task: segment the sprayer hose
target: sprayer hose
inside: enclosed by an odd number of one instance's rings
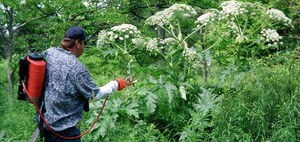
[[[88,129],[82,133],[80,135],[76,136],[69,137],[63,136],[54,131],[49,125],[45,119],[43,115],[38,107],[38,106],[35,102],[30,96],[27,89],[26,88],[25,84],[23,82],[22,84],[23,88],[26,93],[25,93],[28,97],[29,99],[34,105],[38,113],[48,129],[49,130],[53,133],[59,137],[63,139],[76,139],[81,137],[88,133],[97,122],[99,119],[104,109],[106,102],[107,101],[109,96],[106,97],[103,104],[101,109],[99,113],[94,121]]]

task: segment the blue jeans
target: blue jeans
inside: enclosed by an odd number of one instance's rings
[[[44,128],[44,134],[45,142],[81,142],[81,139],[80,138],[74,139],[64,139],[59,137],[50,131],[46,128]],[[79,129],[75,127],[72,127],[65,130],[61,131],[56,131],[56,133],[58,133],[60,135],[67,137],[72,137],[80,135],[80,129]]]

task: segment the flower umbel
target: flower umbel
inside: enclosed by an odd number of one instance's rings
[[[129,24],[122,24],[120,25],[112,27],[110,30],[105,30],[101,31],[98,35],[97,46],[99,47],[107,43],[112,42],[116,42],[120,41],[122,43],[125,41],[123,40],[128,40],[128,42],[131,42],[131,39],[135,38],[139,38],[141,33],[137,28],[136,26]]]
[[[197,50],[194,48],[184,48],[184,52],[183,52],[185,57],[188,61],[192,61],[196,59],[197,55]]]
[[[107,37],[108,39],[108,34],[106,30],[103,30],[99,32],[98,37],[97,43],[97,47],[101,47],[105,45],[104,44],[108,42]]]
[[[122,40],[135,37],[139,37],[141,32],[138,30],[136,26],[129,24],[120,24],[122,25],[115,26],[111,28],[111,32],[113,32],[109,35],[113,37],[116,39]]]
[[[173,38],[169,37],[170,38],[165,38],[162,42],[162,44],[167,45],[172,45],[176,44],[177,40]]]
[[[144,46],[146,44],[144,39],[142,38],[134,38],[131,40],[134,45],[139,46]]]
[[[112,31],[117,32],[121,32],[125,33],[134,34],[134,33],[136,34],[140,34],[140,33],[137,28],[136,26],[129,24],[120,24],[122,25],[115,26],[111,28]]]
[[[157,25],[161,26],[168,25],[174,18],[176,12],[176,16],[188,18],[192,16],[198,15],[197,14],[197,13],[191,6],[184,4],[175,4],[170,7],[162,11],[160,11],[156,13],[152,16],[148,18],[145,22],[145,24],[150,25]]]
[[[269,29],[263,29],[261,32],[262,35],[261,40],[264,40],[264,42],[268,43],[268,46],[274,46],[278,45],[279,40],[283,39],[282,38],[276,31],[277,30]],[[281,41],[280,44],[282,44]]]
[[[231,0],[233,1],[226,1],[221,4],[221,8],[222,8],[221,14],[222,14],[226,17],[231,16],[235,16],[246,13],[247,11],[245,7],[244,3],[235,1],[236,0]]]
[[[237,24],[235,22],[229,21],[227,25],[228,25],[228,27],[230,30],[231,31],[236,34],[237,33],[239,32],[239,28]]]
[[[211,21],[215,20],[215,18],[217,14],[213,12],[210,12],[206,13],[198,17],[196,23],[198,23],[202,25],[206,25]]]
[[[266,13],[267,14],[268,14],[270,18],[276,20],[281,21],[285,23],[285,25],[291,25],[291,21],[292,23],[291,19],[290,19],[287,17],[286,16],[283,12],[277,9],[269,9],[271,10],[267,10]]]
[[[147,44],[146,47],[147,50],[151,52],[152,52],[159,49],[158,44],[159,46],[159,39],[155,38],[151,39],[150,39]]]

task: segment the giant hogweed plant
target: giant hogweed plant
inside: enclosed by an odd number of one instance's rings
[[[148,18],[145,22],[146,25],[155,26],[161,27],[166,33],[166,38],[152,38],[148,41],[146,45],[146,49],[152,54],[157,54],[162,57],[165,63],[164,65],[173,70],[179,69],[187,76],[190,70],[184,70],[190,65],[197,66],[197,62],[190,62],[197,59],[196,51],[195,48],[190,48],[188,44],[188,39],[202,27],[194,27],[194,24],[190,24],[195,20],[191,20],[196,18],[197,14],[196,10],[191,6],[183,4],[175,4],[170,7],[162,11],[157,12],[152,16]],[[192,26],[189,28],[187,27]]]
[[[283,30],[288,27],[292,27],[291,21],[282,11],[273,8],[269,9],[257,3],[241,2],[232,0],[221,3],[220,10],[216,9],[210,9],[205,13],[196,18],[197,14],[196,10],[191,6],[183,4],[175,4],[168,8],[153,15],[146,20],[146,25],[155,25],[161,27],[167,34],[166,38],[162,39],[156,37],[149,40],[146,47],[149,52],[161,56],[165,64],[163,70],[169,70],[166,76],[166,80],[171,82],[166,82],[171,90],[178,90],[184,100],[187,94],[186,87],[190,87],[190,83],[196,84],[190,80],[199,80],[200,76],[198,76],[197,72],[201,66],[202,61],[206,61],[206,65],[211,65],[211,58],[210,53],[217,60],[226,65],[233,64],[241,68],[245,68],[243,64],[249,64],[249,59],[259,56],[260,52],[267,52],[274,49],[279,49],[283,43],[282,39],[283,37],[276,31]],[[184,25],[194,17],[194,25],[190,25],[188,29],[183,29]]]
[[[230,59],[226,59],[233,61],[236,66],[240,66],[243,59],[255,58],[262,52],[276,49],[278,50],[283,44],[283,37],[276,31],[283,30],[288,27],[292,27],[291,20],[280,10],[271,8],[271,9],[266,8],[261,5],[256,3],[252,3],[233,1],[225,1],[220,6],[221,10],[213,9],[208,10],[208,12],[198,17],[196,23],[198,27],[205,25],[204,29],[205,41],[199,41],[199,46],[210,45],[206,50],[209,49],[214,57],[213,58],[221,54]],[[205,133],[200,134],[199,131],[210,127],[211,120],[208,119],[200,121],[206,125],[195,125],[194,123],[199,121],[198,118],[193,116],[195,114],[204,114],[204,119],[208,113],[202,109],[197,109],[201,112],[196,113],[192,113],[192,118],[190,119],[190,123],[181,134],[180,141],[191,141],[188,137],[192,138],[206,140]],[[209,111],[216,111],[213,107]]]
[[[195,11],[191,6],[176,4],[164,10],[157,13],[146,20],[146,25],[156,25],[161,27],[167,33],[167,37],[163,39],[155,37],[148,41],[146,48],[150,53],[160,55],[165,62],[163,70],[170,70],[165,76],[169,82],[160,83],[159,86],[169,85],[166,89],[171,99],[177,90],[183,99],[186,99],[186,95],[192,95],[186,90],[184,85],[190,84],[190,80],[198,79],[196,72],[200,65],[204,60],[212,62],[210,56],[204,56],[211,53],[213,57],[219,57],[219,63],[225,60],[232,61],[235,66],[243,66],[242,60],[259,56],[260,52],[266,52],[270,50],[279,49],[283,44],[283,37],[276,31],[283,30],[288,27],[292,27],[291,20],[281,11],[277,9],[270,9],[256,3],[241,2],[235,1],[225,1],[220,6],[220,10],[216,9],[211,9],[198,17],[195,21],[195,25],[188,29],[182,29],[183,19],[193,19],[196,15]],[[197,134],[190,130],[181,132],[183,140],[184,135],[194,135],[199,138]],[[192,123],[188,127],[197,131],[197,126]],[[223,64],[228,65],[233,63],[224,62]],[[193,123],[195,118],[192,117],[190,121]],[[203,113],[205,117],[210,113]],[[201,38],[194,38],[198,35]],[[189,31],[189,33],[184,33],[184,31]],[[206,120],[208,124],[211,121]],[[201,98],[201,94],[197,97]],[[178,80],[175,79],[177,75]]]
[[[220,10],[216,9],[210,9],[204,14],[198,17],[196,23],[200,25],[206,25],[205,28],[206,41],[199,44],[215,45],[211,51],[214,52],[214,56],[220,58],[214,58],[220,61],[225,60],[234,62],[236,66],[243,66],[243,60],[248,59],[259,57],[263,54],[268,54],[272,50],[278,50],[283,44],[282,36],[277,32],[281,30],[281,32],[287,28],[292,27],[292,22],[282,11],[273,8],[269,9],[257,3],[242,2],[236,1],[226,1],[220,4]],[[245,61],[248,63],[250,61]]]
[[[182,60],[187,60],[192,58],[194,51],[188,48],[188,46],[180,30],[176,31],[172,26],[173,24],[170,24],[171,30],[168,32],[174,36],[165,39],[151,38],[148,37],[140,38],[140,33],[135,26],[128,24],[121,24],[123,25],[115,26],[108,30],[102,31],[99,34],[97,44],[98,47],[104,49],[104,55],[112,55],[119,59],[122,65],[127,65],[127,73],[130,75],[132,69],[139,66],[131,66],[135,61],[132,52],[138,48],[136,47],[143,47],[152,54],[158,54],[164,58],[163,62],[168,65],[161,69],[160,69],[154,65],[151,66],[152,74],[146,77],[150,79],[139,83],[143,85],[135,92],[129,92],[132,94],[137,94],[141,97],[126,98],[123,100],[119,98],[111,100],[113,108],[119,105],[118,111],[113,111],[115,113],[110,121],[109,125],[104,124],[105,122],[97,124],[94,130],[104,138],[107,127],[114,128],[114,124],[119,116],[120,115],[114,115],[124,112],[131,116],[138,118],[141,109],[146,114],[155,112],[156,104],[158,97],[157,93],[163,94],[167,94],[169,103],[171,103],[175,94],[175,90],[179,90],[182,99],[186,99],[186,90],[184,85],[189,85],[184,83],[185,77],[181,74],[181,70],[180,66],[186,66]],[[170,16],[168,20],[172,23],[173,20],[177,19],[176,21],[177,25],[174,25],[180,29],[180,22],[192,16],[196,16],[196,11],[191,6],[176,4],[163,12],[165,16]],[[168,67],[172,73],[168,75],[160,75],[156,70],[167,72]],[[142,105],[143,103],[139,104],[137,100],[146,101],[145,107],[141,107],[138,111],[137,107]],[[96,106],[98,109],[101,104],[96,102],[91,106]],[[108,103],[107,109],[110,111],[111,107]],[[162,50],[167,50],[167,53],[163,52]],[[145,39],[149,40],[145,43]],[[166,46],[170,46],[169,50]],[[185,54],[181,54],[183,50]],[[178,45],[181,48],[177,48]],[[158,50],[160,46],[161,50]],[[92,123],[89,120],[88,123]],[[185,14],[187,12],[190,14]]]
[[[132,69],[142,68],[136,64],[133,52],[136,50],[144,50],[155,57],[161,64],[154,63],[149,66],[150,74],[143,76],[139,83],[139,89],[127,93],[131,94],[131,98],[126,98],[127,103],[118,98],[112,101],[122,107],[120,109],[132,116],[138,118],[144,107],[136,108],[143,104],[138,102],[146,100],[146,109],[149,114],[155,112],[158,98],[167,94],[168,102],[171,103],[175,96],[187,100],[196,96],[197,90],[201,92],[200,86],[195,90],[194,86],[198,86],[201,82],[200,71],[202,62],[206,61],[207,65],[211,65],[212,59],[222,62],[228,60],[222,64],[228,65],[228,61],[233,61],[235,65],[240,66],[239,62],[246,57],[254,57],[262,51],[271,49],[278,48],[283,44],[282,38],[276,30],[281,30],[291,25],[291,20],[281,11],[277,9],[268,9],[259,4],[255,3],[232,1],[225,1],[220,6],[220,10],[216,9],[205,10],[205,13],[199,16],[196,10],[191,6],[183,4],[175,4],[170,7],[156,13],[145,21],[146,25],[154,26],[162,28],[166,33],[165,38],[157,37],[150,37],[142,36],[140,31],[134,25],[124,24],[100,32],[98,37],[97,46],[104,49],[104,55],[113,55],[119,59],[121,65],[127,70],[127,74],[131,75]],[[134,95],[140,95],[135,98]],[[197,97],[201,98],[201,94]],[[155,94],[162,94],[159,96]]]
[[[100,31],[97,42],[97,46],[103,53],[105,57],[109,56],[113,56],[117,60],[119,61],[120,67],[123,71],[123,75],[118,76],[130,76],[134,74],[131,70],[132,64],[136,63],[134,57],[132,53],[137,47],[132,45],[140,36],[140,32],[134,25],[128,24],[121,24],[106,30]],[[105,109],[107,113],[104,113],[101,118],[100,123],[97,123],[91,131],[97,134],[93,137],[88,139],[95,140],[99,139],[106,136],[108,130],[113,130],[116,128],[117,120],[120,116],[126,115],[131,118],[139,118],[139,108],[138,110],[139,105],[137,100],[131,100],[129,94],[135,94],[130,89],[126,89],[126,91],[121,93],[128,94],[128,95],[121,95],[117,93],[111,97],[110,101],[108,101]],[[86,121],[87,124],[91,124],[99,112],[103,104],[103,100],[99,101],[91,101],[90,106],[93,111],[93,117]]]
[[[197,14],[196,10],[191,6],[184,4],[175,4],[170,7],[156,13],[145,21],[145,25],[156,26],[162,28],[166,34],[165,38],[156,37],[148,39],[146,46],[146,50],[151,54],[158,56],[163,66],[161,67],[156,67],[157,70],[163,70],[163,75],[158,74],[158,76],[153,75],[156,79],[163,78],[163,82],[157,85],[157,87],[163,89],[167,93],[169,102],[170,104],[177,93],[182,99],[186,100],[190,97],[187,94],[187,90],[192,87],[189,81],[193,81],[195,83],[196,74],[200,64],[200,60],[201,55],[197,53],[196,49],[188,46],[188,41],[192,35],[196,33],[201,27],[195,27],[192,19],[196,18]],[[191,26],[191,28],[187,27]]]

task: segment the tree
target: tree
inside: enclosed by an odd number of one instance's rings
[[[3,23],[0,23],[1,30],[0,30],[2,42],[4,42],[2,44],[7,62],[7,79],[8,83],[6,89],[7,87],[8,101],[10,105],[12,102],[12,96],[14,91],[13,86],[13,76],[12,61],[12,57],[14,53],[15,46],[14,41],[15,35],[21,28],[34,21],[42,19],[47,17],[51,15],[49,14],[43,14],[41,15],[37,14],[36,17],[32,17],[29,19],[21,23],[18,23],[18,17],[22,17],[28,13],[22,13],[21,8],[22,10],[23,4],[22,2],[14,1],[2,1],[4,2],[0,5],[1,11],[1,15],[4,20],[3,21],[2,19]]]
[[[120,14],[118,4],[111,1],[94,1],[84,2],[80,0],[73,1],[63,0],[45,1],[47,0],[37,1],[33,0],[23,1],[15,0],[11,1],[5,0],[0,1],[0,31],[1,47],[4,51],[3,57],[6,58],[7,64],[7,89],[8,99],[11,104],[14,91],[13,87],[14,83],[13,77],[14,73],[13,64],[13,55],[16,53],[23,53],[27,54],[27,50],[43,50],[51,46],[57,46],[67,28],[71,26],[81,26],[85,28],[88,33],[92,37],[98,34],[98,33],[106,24],[114,24],[115,22],[124,21],[127,17]]]

